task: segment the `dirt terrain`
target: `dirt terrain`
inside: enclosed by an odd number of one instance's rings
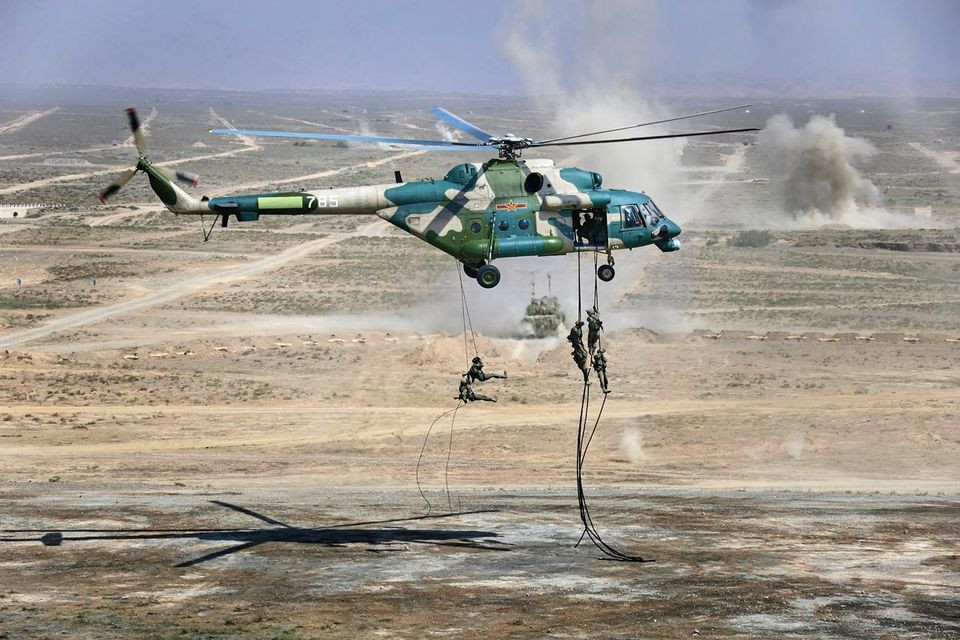
[[[617,278],[599,290],[612,389],[585,465],[584,485],[595,523],[607,542],[650,563],[611,562],[580,537],[574,463],[581,386],[564,341],[516,339],[532,280],[542,294],[547,273],[570,318],[576,314],[576,257],[503,262],[504,282],[491,292],[463,282],[478,343],[463,335],[459,280],[452,259],[367,218],[269,220],[219,230],[204,244],[196,222],[166,214],[137,179],[109,206],[93,207],[96,191],[131,160],[121,110],[62,100],[3,108],[0,121],[17,124],[0,136],[0,192],[9,200],[65,205],[0,224],[0,638],[625,637],[960,638],[960,256],[957,226],[960,179],[946,162],[960,142],[937,128],[925,133],[886,128],[890,112],[856,126],[882,149],[873,179],[888,190],[891,208],[933,207],[930,224],[888,230],[773,228],[770,244],[747,248],[730,241],[744,226],[717,220],[685,226],[681,252],[636,251],[617,258]],[[204,175],[204,193],[305,186],[389,182],[396,166],[409,179],[441,174],[460,159],[386,150],[207,138],[208,125],[357,131],[359,119],[383,135],[435,130],[409,98],[322,96],[321,105],[210,94],[202,106],[158,104],[147,136],[152,155]],[[713,206],[764,198],[750,150],[704,142],[686,150],[694,192],[705,175]],[[458,377],[476,351],[505,379],[482,383],[498,403],[474,403],[431,423],[455,404]],[[474,118],[485,127],[503,118],[522,132],[538,122],[530,106],[478,104]],[[64,140],[94,167],[42,164],[47,156],[64,157]],[[939,104],[926,119],[931,128],[953,108]],[[858,117],[860,104],[841,106],[840,119]],[[916,171],[892,171],[888,153]],[[585,263],[583,284],[592,296],[591,270]]]

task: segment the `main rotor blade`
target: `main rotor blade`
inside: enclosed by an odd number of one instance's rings
[[[117,192],[133,177],[136,172],[136,169],[127,169],[102,192],[98,195],[98,199],[103,203],[110,197]]]
[[[621,127],[605,130],[539,141],[543,143],[550,143],[603,134],[641,127],[677,121],[697,117],[746,108],[753,105],[747,104],[737,106],[724,108],[710,111],[700,112],[682,116]]]
[[[553,142],[535,143],[528,146],[530,147],[567,146],[582,145],[601,144],[625,142],[650,140],[700,136],[759,131],[759,128],[744,128],[742,129],[735,129],[673,134],[669,134],[615,139],[582,141],[564,142]]]
[[[392,138],[373,136],[309,133],[249,130],[225,129],[210,129],[210,133],[225,135],[249,135],[263,137],[274,137],[328,140],[338,140],[358,142],[384,143],[389,144],[414,146],[439,150],[468,150],[472,148],[490,148],[478,143],[465,143],[445,141]]]
[[[472,124],[441,107],[432,107],[429,111],[443,120],[455,127],[484,142],[488,141],[493,135]]]
[[[134,143],[140,155],[144,154],[145,150],[145,141],[140,122],[136,109],[131,107],[126,110],[129,123],[133,135]]]

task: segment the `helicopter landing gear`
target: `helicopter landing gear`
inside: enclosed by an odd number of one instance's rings
[[[495,287],[500,282],[501,276],[500,272],[494,265],[484,265],[476,269],[477,273],[476,277],[477,281],[481,287],[488,289]]]
[[[464,274],[473,279],[477,278],[479,268],[483,266],[486,263],[482,262],[477,266],[472,266],[466,263],[462,263],[463,270]]]
[[[608,264],[599,266],[597,270],[597,276],[601,281],[605,282],[609,282],[614,278],[615,274],[615,268],[611,265]]]

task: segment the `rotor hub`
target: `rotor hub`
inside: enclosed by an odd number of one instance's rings
[[[521,151],[535,144],[535,140],[513,134],[508,134],[503,136],[490,137],[487,144],[498,148],[499,152],[499,157],[508,160],[514,160],[520,157]]]

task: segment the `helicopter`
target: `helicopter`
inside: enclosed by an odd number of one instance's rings
[[[173,172],[151,163],[145,155],[145,140],[135,108],[126,111],[139,159],[134,168],[126,170],[98,196],[103,203],[139,172],[145,173],[155,194],[171,213],[187,215],[214,216],[209,230],[203,226],[205,242],[218,222],[225,228],[232,216],[238,222],[255,222],[263,215],[375,215],[458,259],[465,274],[489,290],[502,280],[495,260],[524,256],[551,256],[586,251],[605,252],[607,262],[597,267],[597,278],[607,283],[615,277],[613,251],[653,245],[665,253],[680,249],[681,226],[667,217],[646,193],[604,187],[601,173],[573,167],[557,167],[551,159],[520,159],[524,149],[602,144],[749,132],[760,129],[746,128],[602,139],[584,138],[740,109],[751,105],[743,105],[541,141],[512,134],[494,135],[438,106],[428,111],[479,142],[427,140],[370,136],[211,128],[210,134],[291,138],[385,144],[391,147],[437,151],[498,152],[497,156],[480,163],[461,163],[451,168],[443,178],[404,182],[399,171],[395,171],[395,183],[315,190],[196,198],[177,185],[177,181],[197,186],[199,177],[184,171]]]

